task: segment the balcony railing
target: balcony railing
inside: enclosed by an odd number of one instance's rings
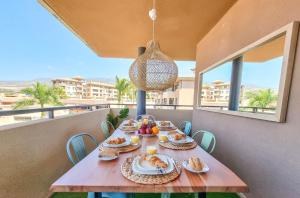
[[[256,107],[244,106],[240,106],[239,109],[239,111],[247,112],[258,113],[274,113],[276,110],[276,108],[270,108]],[[201,107],[207,108],[211,108],[223,110],[228,110],[228,106],[213,106],[205,105],[201,105]]]
[[[54,117],[54,112],[58,110],[68,110],[77,109],[88,110],[92,111],[95,109],[109,108],[109,105],[107,104],[98,104],[96,105],[84,105],[66,106],[53,107],[41,108],[24,109],[16,110],[8,110],[0,111],[0,116],[10,116],[24,114],[35,113],[44,112],[48,112],[48,117],[49,119],[53,119]]]
[[[55,107],[37,108],[26,109],[14,110],[4,110],[0,111],[0,117],[3,116],[11,116],[25,114],[33,113],[48,112],[48,118],[52,120],[55,116],[55,111],[62,110],[75,110],[73,109],[80,110],[87,110],[91,111],[99,109],[108,108],[122,108],[126,106],[129,108],[135,108],[137,104],[95,104],[93,105],[84,105],[64,106]],[[154,105],[150,104],[145,106],[150,109],[175,109],[173,110],[180,109],[193,109],[193,105],[163,105],[165,104],[159,105]]]

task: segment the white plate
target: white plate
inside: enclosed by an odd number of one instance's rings
[[[123,125],[119,127],[121,130],[128,131],[133,131],[137,130],[137,124],[135,123],[133,123],[133,126],[129,126]]]
[[[138,133],[138,135],[140,135],[144,137],[153,137],[157,135],[153,134],[142,134]]]
[[[135,173],[139,174],[152,175],[156,175],[167,174],[173,171],[174,167],[174,166],[171,162],[172,159],[169,156],[161,154],[156,154],[161,160],[165,161],[168,165],[168,167],[164,169],[161,169],[161,171],[155,167],[151,166],[147,161],[142,161],[141,163],[141,156],[138,156],[134,158],[132,165],[132,169]]]
[[[117,137],[112,137],[108,139],[104,142],[103,141],[103,145],[104,147],[108,147],[115,148],[122,147],[130,145],[130,141],[128,137],[125,137],[126,141],[124,143],[120,144],[108,144],[107,141],[109,141],[109,140]]]
[[[170,142],[174,143],[175,144],[185,144],[192,143],[194,141],[191,137],[187,136],[183,139],[179,140],[175,140],[174,137],[174,135],[169,135],[168,137]]]
[[[169,121],[164,121],[167,122],[169,123],[169,125],[161,126],[161,122],[163,121],[157,121],[157,125],[160,127],[172,127],[173,126],[171,122]]]
[[[203,169],[200,171],[195,170],[191,167],[189,165],[187,160],[186,160],[182,162],[183,167],[189,171],[195,173],[205,173],[209,171],[209,166],[208,168],[207,164],[202,162],[204,165]]]
[[[99,155],[99,160],[104,161],[108,161],[113,160],[118,158],[119,156],[110,157],[106,156],[107,157],[100,157]]]
[[[137,162],[137,168],[141,169],[139,170],[150,171],[154,171],[152,170],[156,171],[157,169],[157,168],[152,166],[148,161],[142,160],[140,157],[139,160]],[[168,157],[166,155],[156,154],[151,156],[156,156],[160,158],[163,161],[169,166],[170,164],[168,160]]]

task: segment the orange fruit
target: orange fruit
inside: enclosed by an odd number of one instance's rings
[[[159,128],[157,127],[153,127],[152,129],[152,133],[156,135],[159,133]]]

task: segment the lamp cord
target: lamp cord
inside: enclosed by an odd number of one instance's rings
[[[154,42],[155,40],[155,26],[156,14],[156,0],[153,0],[153,8],[151,9],[155,10],[155,18],[153,19],[152,20],[152,38]]]

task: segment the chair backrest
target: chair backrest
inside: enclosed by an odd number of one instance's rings
[[[83,137],[87,137],[93,143],[94,143],[96,147],[98,145],[97,141],[94,137],[89,134],[85,133],[82,133],[75,135],[70,138],[69,139],[66,145],[66,149],[69,160],[75,165],[77,163],[87,155],[87,152],[85,144],[84,139]],[[72,146],[73,150],[75,156],[73,158],[70,147]]]
[[[184,121],[179,127],[179,129],[187,135],[190,135],[192,127],[192,125],[190,121]]]
[[[105,139],[109,137],[111,134],[111,132],[115,130],[115,129],[111,122],[107,121],[103,121],[101,124],[101,128],[104,135]]]
[[[198,130],[200,131],[196,131],[193,135],[192,138],[196,141],[198,145],[209,153],[212,153],[214,150],[216,143],[216,139],[213,133],[206,131],[202,130]]]
[[[153,121],[154,123],[156,121],[155,117],[153,115],[149,115],[145,114],[144,115],[140,115],[136,117],[136,119],[137,121],[141,119],[146,118]]]

